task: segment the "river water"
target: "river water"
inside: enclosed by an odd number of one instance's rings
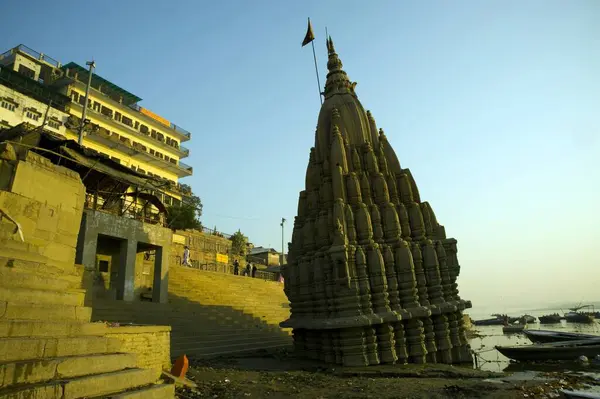
[[[561,372],[581,374],[589,376],[600,382],[600,366],[593,364],[582,365],[576,362],[557,362],[545,363],[515,362],[510,360],[493,348],[497,345],[501,346],[514,345],[532,345],[531,341],[523,334],[504,334],[501,326],[473,326],[473,330],[482,337],[470,339],[471,349],[475,352],[477,360],[477,369],[499,372],[514,372],[520,375],[529,374],[536,375],[540,372]],[[542,324],[538,322],[528,324],[528,329],[538,329],[568,332],[578,332],[588,334],[600,335],[600,324],[597,319],[595,323],[590,324],[568,323],[563,319],[560,324]],[[550,309],[542,311],[533,311],[518,313],[509,313],[509,316],[518,316],[528,314],[537,317],[542,315],[555,313],[564,314],[560,309]],[[489,314],[481,315],[477,318],[472,317],[473,320],[490,318]],[[600,393],[600,389],[594,388],[593,391]]]

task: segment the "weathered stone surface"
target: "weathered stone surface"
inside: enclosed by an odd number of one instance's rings
[[[429,203],[422,201],[411,171],[400,166],[399,160],[382,130],[378,130],[373,115],[363,108],[335,50],[330,37],[327,42],[329,55],[325,99],[320,111],[314,147],[310,151],[305,190],[301,192],[289,252],[289,262],[284,269],[285,291],[291,305],[291,318],[280,325],[293,328],[295,350],[299,355],[332,363],[357,366],[385,363],[470,362],[463,328],[459,321],[460,311],[470,306],[470,302],[459,299],[456,282],[460,269],[457,257],[456,240],[447,238]]]

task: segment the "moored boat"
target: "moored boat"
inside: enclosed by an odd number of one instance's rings
[[[479,326],[501,325],[503,325],[505,321],[505,320],[501,318],[496,317],[494,318],[481,320],[477,320],[473,321],[473,324]]]
[[[593,314],[588,313],[584,312],[569,312],[565,314],[565,318],[567,322],[576,323],[581,323],[588,324],[593,323],[595,319]]]
[[[520,325],[516,324],[518,325],[507,325],[503,326],[503,333],[507,334],[508,333],[516,333],[523,332],[526,327],[526,325]]]
[[[519,319],[522,324],[533,323],[535,323],[536,319],[534,316],[528,315],[526,314],[522,316]]]
[[[558,313],[553,313],[555,314],[541,316],[538,318],[540,322],[540,324],[553,324],[560,323],[560,322],[562,318]]]
[[[586,356],[590,358],[600,355],[600,337],[592,339],[559,342],[521,346],[496,346],[495,348],[501,353],[508,358],[520,361],[553,360],[572,360],[576,359],[580,356]]]
[[[569,332],[565,332],[546,330],[529,330],[529,329],[523,332],[532,342],[537,343],[543,343],[558,342],[579,340],[600,338],[600,336],[585,334]]]

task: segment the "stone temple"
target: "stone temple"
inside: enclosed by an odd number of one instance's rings
[[[429,203],[421,201],[416,184],[409,169],[401,167],[399,160],[382,130],[378,129],[371,113],[364,110],[355,92],[356,83],[350,81],[329,37],[327,41],[328,55],[328,71],[324,94],[325,99],[320,111],[314,146],[311,150],[306,175],[305,190],[301,191],[289,252],[288,264],[283,271],[285,278],[285,292],[290,302],[291,317],[280,325],[293,328],[294,347],[299,356],[347,366],[359,366],[396,363],[471,363],[472,358],[465,334],[462,310],[471,307],[471,302],[460,298],[456,283],[460,268],[457,257],[457,240],[446,237],[444,226],[439,224]]]

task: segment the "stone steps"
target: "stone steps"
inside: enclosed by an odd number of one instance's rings
[[[43,276],[51,276],[59,278],[65,278],[69,279],[75,276],[81,279],[80,273],[78,273],[77,267],[73,265],[69,265],[63,268],[55,267],[43,263],[43,257],[32,256],[33,260],[24,260],[17,256],[16,251],[12,251],[12,257],[11,252],[3,248],[2,253],[0,256],[0,269],[6,269],[14,271],[26,272]]]
[[[9,282],[11,287],[15,287],[37,289],[46,290],[50,289],[58,291],[81,288],[81,278],[76,275],[53,275],[30,270],[22,268],[10,267],[0,267],[0,281]]]
[[[98,355],[88,355],[80,356],[60,357],[48,359],[41,359],[18,361],[10,363],[0,363],[0,388],[5,388],[16,385],[33,384],[59,379],[63,379],[95,374],[99,374],[122,370],[126,368],[136,368],[136,359],[134,354],[100,354]]]
[[[13,387],[0,390],[0,398],[5,399],[47,398],[50,399],[72,399],[96,397],[104,397],[134,388],[148,386],[154,383],[156,376],[155,370],[139,369],[134,368],[117,371],[68,379],[28,385],[21,387]],[[164,396],[165,399],[170,396]]]
[[[62,322],[48,322],[36,320],[0,320],[0,337],[54,337],[77,336],[100,336],[107,332],[107,326],[103,323],[82,323],[66,321]]]
[[[118,340],[105,337],[91,336],[81,336],[79,337],[38,337],[34,338],[24,337],[20,337],[0,338],[0,362],[11,362],[23,360],[52,358],[57,357],[85,355],[112,353],[117,352],[120,348],[120,343]]]
[[[101,399],[157,399],[174,398],[175,392],[175,384],[155,384],[149,386],[125,392],[102,397]]]
[[[0,301],[19,303],[40,303],[50,305],[60,305],[83,306],[85,297],[85,291],[73,289],[69,290],[57,291],[49,289],[35,289],[22,287],[6,286],[0,285]],[[0,284],[5,284],[8,282],[5,281]]]
[[[88,307],[65,305],[51,305],[32,303],[28,303],[8,302],[0,301],[0,321],[9,320],[27,320],[50,321],[70,321],[89,322],[91,318],[92,309]]]

